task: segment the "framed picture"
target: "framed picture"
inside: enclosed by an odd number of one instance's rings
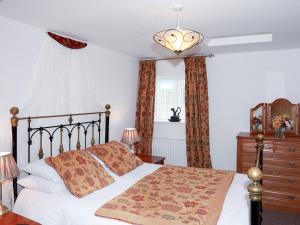
[[[265,133],[265,128],[266,120],[265,116],[266,110],[266,105],[265,103],[261,103],[259,104],[253,108],[250,109],[250,130],[251,134],[254,134]]]

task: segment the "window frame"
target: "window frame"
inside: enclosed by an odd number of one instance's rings
[[[185,123],[185,79],[184,75],[160,75],[156,77],[155,92],[155,102],[154,119],[154,123]],[[183,81],[183,101],[183,105],[177,107],[181,107],[182,112],[181,112],[180,116],[181,120],[180,122],[169,122],[167,117],[164,121],[164,119],[161,119],[161,116],[158,120],[157,115],[157,102],[156,102],[158,97],[157,94],[159,84],[160,86],[160,81],[164,81],[162,80],[173,80],[177,82],[176,86],[177,84],[178,86],[178,82]],[[172,114],[171,110],[170,112],[170,116]]]

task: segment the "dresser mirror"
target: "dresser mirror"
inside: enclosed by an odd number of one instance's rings
[[[263,119],[265,116],[265,103],[261,103],[256,106],[257,107],[251,108],[250,113],[251,114],[250,121],[250,129],[252,134],[255,134],[264,133],[265,127],[265,120]]]
[[[256,106],[250,110],[250,130],[251,134],[263,133],[264,134],[275,134],[276,129],[276,125],[282,124],[286,136],[299,136],[299,117],[298,119],[299,111],[299,104],[293,104],[288,100],[283,98],[279,98],[271,103],[261,103]]]

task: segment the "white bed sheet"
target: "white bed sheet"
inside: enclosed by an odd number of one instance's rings
[[[128,223],[116,220],[95,216],[95,211],[101,206],[123,192],[143,177],[151,173],[160,167],[159,165],[145,163],[134,170],[117,179],[114,183],[104,188],[89,195],[79,199],[75,197],[66,190],[56,193],[50,194],[24,188],[20,193],[15,204],[13,211],[19,214],[32,219],[44,225],[128,225]],[[226,196],[222,211],[217,225],[249,225],[249,204],[247,186],[249,182],[247,176],[242,174],[236,174]]]

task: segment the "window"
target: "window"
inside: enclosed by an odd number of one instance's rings
[[[156,80],[155,101],[155,113],[154,118],[155,122],[162,122],[167,121],[173,114],[170,108],[175,108],[175,111],[179,106],[181,109],[180,118],[184,123],[185,117],[185,81],[183,76],[157,76]]]

